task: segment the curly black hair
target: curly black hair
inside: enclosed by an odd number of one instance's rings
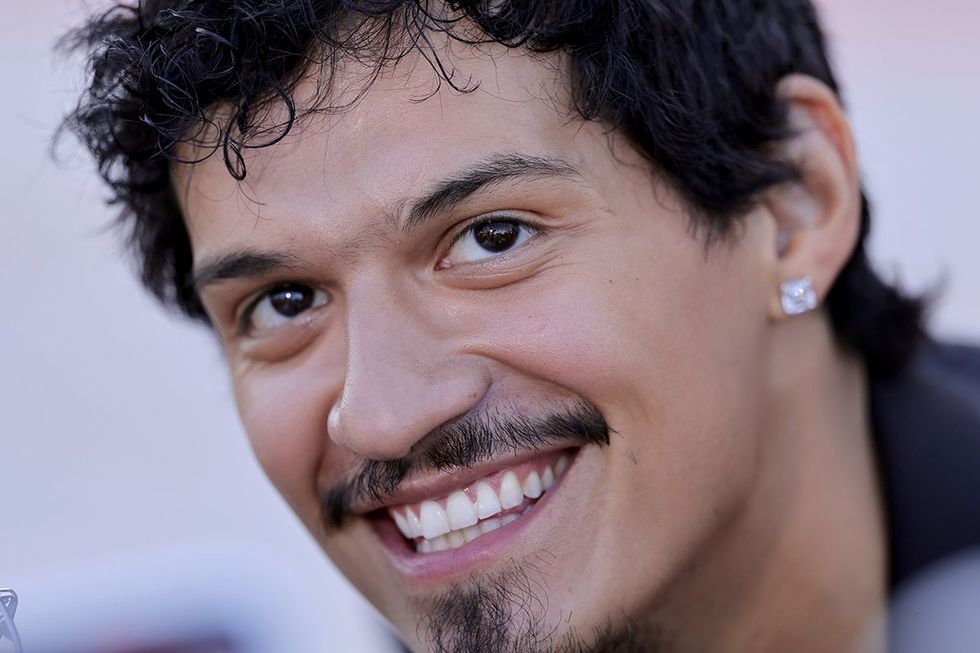
[[[344,110],[330,104],[332,73],[348,57],[373,64],[376,75],[413,51],[426,57],[440,81],[467,92],[431,43],[439,32],[466,43],[496,43],[533,52],[561,52],[567,58],[574,109],[583,120],[596,120],[625,134],[685,199],[696,225],[706,225],[710,233],[724,233],[772,186],[797,179],[800,171],[773,156],[773,145],[789,135],[787,105],[775,94],[779,79],[796,72],[816,77],[839,94],[816,12],[809,0],[466,0],[432,3],[425,0],[144,0],[135,6],[118,4],[69,35],[68,46],[87,52],[89,87],[64,124],[92,151],[126,226],[147,288],[159,299],[204,322],[208,319],[191,283],[192,250],[170,180],[170,167],[179,161],[174,145],[208,138],[209,155],[221,154],[230,174],[241,180],[247,176],[242,149],[267,146],[282,138],[307,112]],[[870,223],[870,207],[863,194],[860,241],[828,295],[827,304],[838,341],[860,354],[873,374],[891,374],[902,368],[923,336],[923,301],[908,297],[881,280],[871,268],[864,246]],[[315,101],[299,107],[293,94],[299,80],[313,72],[321,86]],[[269,124],[271,110],[286,107],[287,120]]]

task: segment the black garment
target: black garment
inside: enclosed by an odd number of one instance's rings
[[[929,343],[923,345],[908,369],[898,379],[871,381],[872,420],[883,485],[889,541],[890,584],[895,587],[932,563],[980,545],[980,348]]]

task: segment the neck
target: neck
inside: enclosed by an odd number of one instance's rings
[[[886,559],[884,523],[872,446],[865,370],[857,359],[838,350],[824,316],[815,313],[783,326],[775,336],[768,403],[756,482],[737,519],[715,538],[709,563],[691,573],[673,618],[687,622],[683,632],[699,632],[699,640],[691,643],[691,650],[773,652],[790,650],[808,653],[875,653],[884,649],[877,618],[886,598]]]

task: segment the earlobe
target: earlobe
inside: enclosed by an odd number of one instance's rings
[[[773,245],[774,251],[771,282],[772,294],[770,317],[776,320],[811,310],[824,299],[856,245],[859,231],[861,195],[853,140],[848,123],[835,93],[820,81],[803,75],[793,75],[781,80],[777,92],[788,104],[791,135],[781,142],[775,155],[793,165],[799,172],[799,180],[770,189],[763,202],[775,222],[777,237]]]

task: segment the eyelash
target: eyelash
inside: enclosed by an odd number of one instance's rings
[[[279,284],[274,284],[265,288],[249,301],[238,318],[237,323],[237,328],[239,335],[243,335],[248,334],[250,322],[256,308],[260,302],[266,299],[269,295]]]
[[[245,306],[237,320],[237,330],[239,335],[248,335],[250,324],[254,315],[255,311],[261,302],[269,299],[271,294],[286,285],[295,285],[308,287],[315,292],[315,287],[311,284],[297,280],[289,280],[272,283],[268,285],[253,297]]]
[[[536,234],[541,232],[541,228],[522,219],[506,215],[492,215],[478,218],[461,229],[455,234],[447,247],[447,252],[468,236],[474,235],[481,227],[497,222],[506,222],[511,223],[522,229],[526,229]],[[249,327],[255,311],[261,302],[267,300],[272,293],[286,284],[294,284],[308,287],[313,289],[313,285],[297,280],[290,280],[285,282],[280,281],[267,286],[253,297],[242,311],[237,319],[237,330],[240,335],[246,335],[249,331]]]
[[[507,216],[483,216],[471,222],[461,229],[458,233],[454,235],[447,248],[450,249],[461,241],[464,237],[474,234],[480,228],[488,224],[496,222],[511,222],[522,227],[534,228],[533,226],[521,220]]]
[[[542,228],[532,223],[522,219],[508,215],[490,215],[488,216],[483,216],[474,220],[458,231],[453,237],[446,248],[447,254],[455,246],[466,237],[474,234],[483,226],[497,222],[507,222],[515,224],[522,229],[526,229],[532,232],[536,235],[542,232]]]

